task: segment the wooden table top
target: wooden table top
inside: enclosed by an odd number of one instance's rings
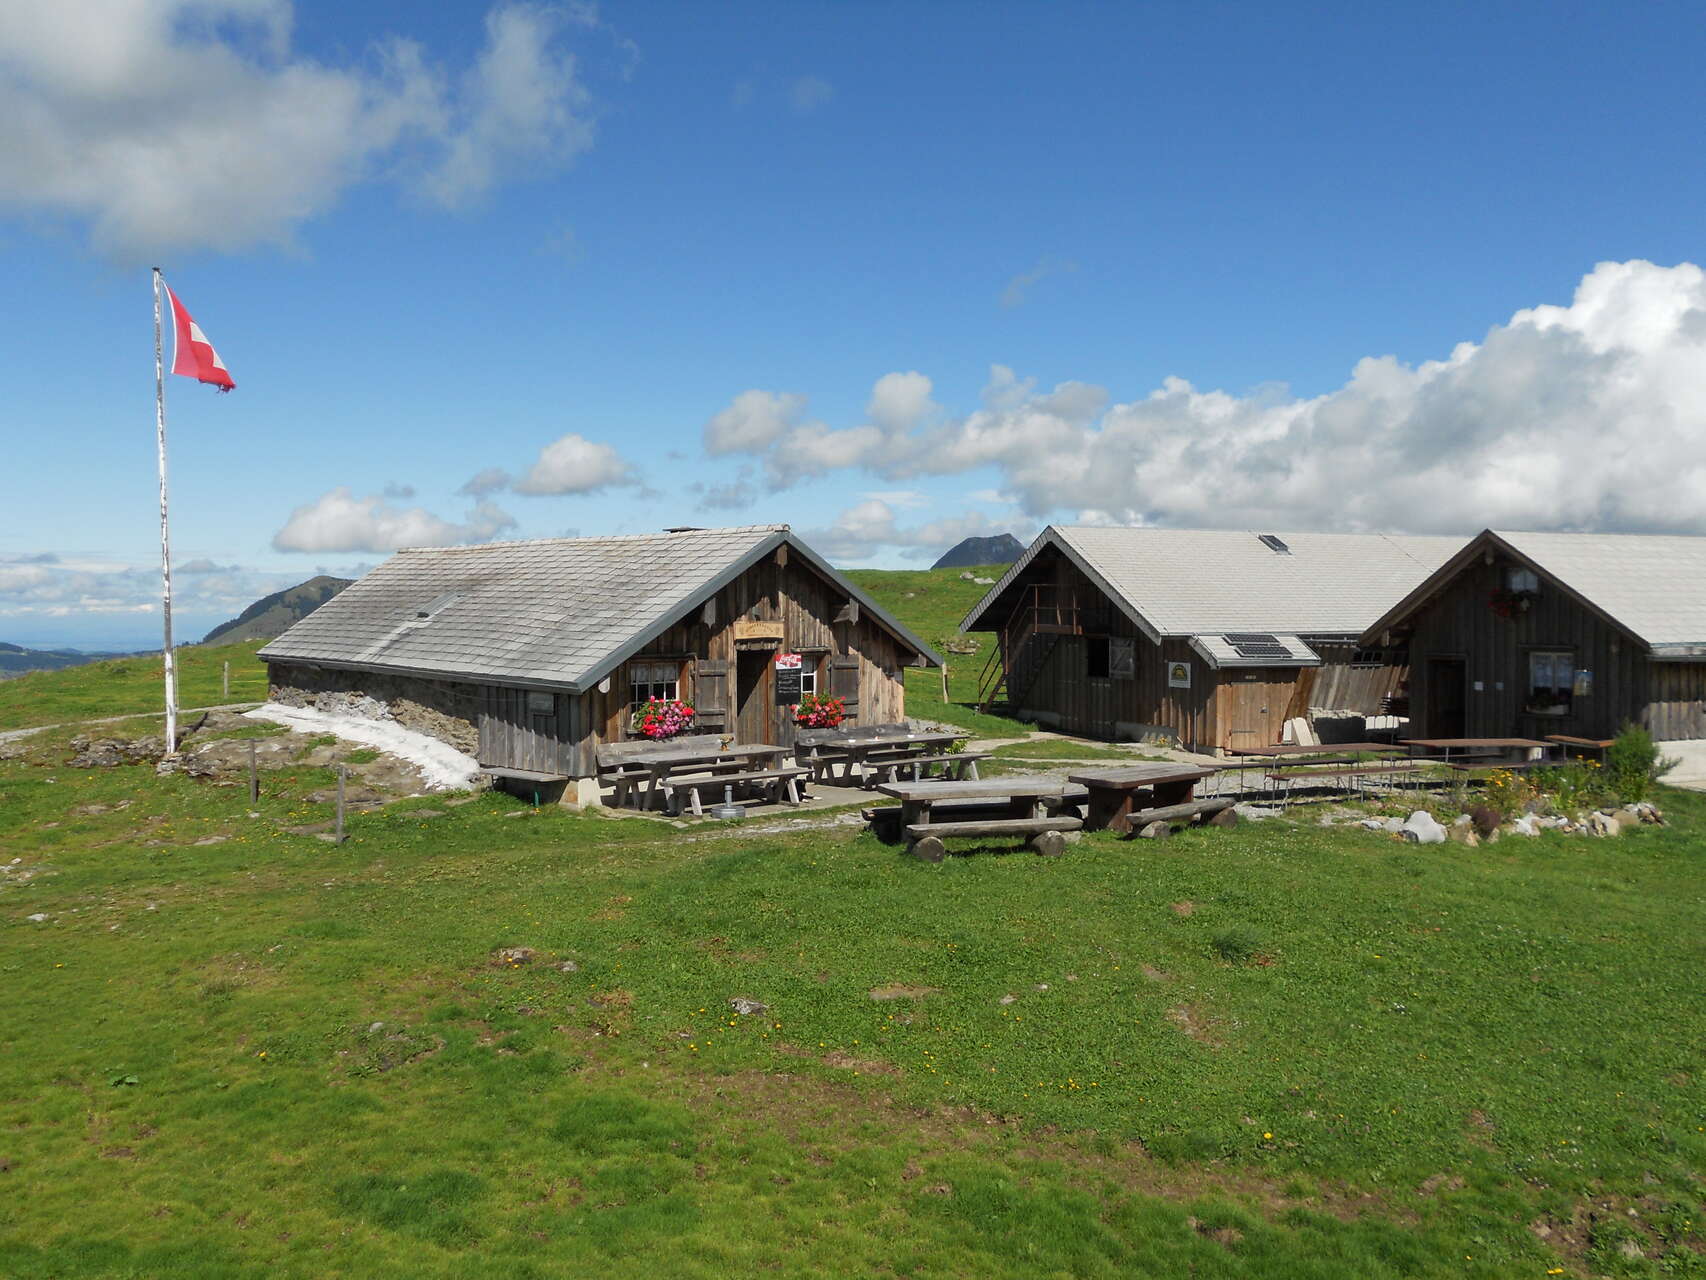
[[[1308,746],[1291,744],[1239,749],[1230,754],[1266,758],[1308,754],[1325,754],[1349,752],[1361,753],[1398,750],[1393,743],[1354,742],[1323,744]]]
[[[937,780],[883,783],[875,788],[878,792],[909,802],[966,799],[993,799],[1063,797],[1067,784],[1061,780],[1012,778],[966,781],[949,781]]]
[[[732,744],[727,747],[708,746],[704,747],[683,747],[676,750],[664,750],[638,757],[632,762],[651,768],[655,768],[686,764],[713,762],[723,759],[746,759],[782,753],[783,747],[765,744]]]
[[[832,747],[858,747],[903,746],[952,742],[969,735],[944,732],[932,732],[901,735],[876,735],[864,737],[847,737],[835,742],[818,745]]]
[[[1137,764],[1082,772],[1069,775],[1069,781],[1093,787],[1128,789],[1169,782],[1193,781],[1221,772],[1218,767],[1169,764]]]
[[[1437,739],[1406,739],[1401,741],[1406,745],[1443,749],[1474,748],[1478,747],[1495,748],[1549,748],[1548,742],[1524,738],[1441,738]]]

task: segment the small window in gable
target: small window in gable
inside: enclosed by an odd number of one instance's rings
[[[1505,568],[1505,587],[1510,592],[1538,595],[1540,586],[1538,575],[1532,570],[1524,567],[1512,565]]]

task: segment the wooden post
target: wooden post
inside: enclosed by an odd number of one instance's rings
[[[222,682],[222,701],[229,701],[229,687],[230,665],[229,660],[226,660],[223,665]]]
[[[248,761],[249,769],[249,797],[252,804],[258,802],[258,783],[257,744],[252,738],[249,743]]]
[[[949,701],[949,679],[948,664],[944,661],[941,668],[942,698],[945,704]]]
[[[347,772],[347,767],[340,765],[338,769],[338,777],[334,839],[334,843],[341,844],[345,842],[345,791]]]

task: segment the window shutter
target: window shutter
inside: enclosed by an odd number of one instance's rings
[[[728,662],[721,660],[699,659],[696,663],[693,696],[696,728],[709,732],[727,731],[729,723]]]
[[[828,661],[829,679],[829,693],[844,700],[847,719],[857,721],[859,704],[859,659],[856,655],[832,656]]]

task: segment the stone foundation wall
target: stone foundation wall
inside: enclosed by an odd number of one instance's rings
[[[469,755],[478,755],[479,686],[465,683],[377,673],[318,668],[286,663],[269,663],[269,699],[282,704],[375,720],[392,720],[412,730],[432,735]]]

